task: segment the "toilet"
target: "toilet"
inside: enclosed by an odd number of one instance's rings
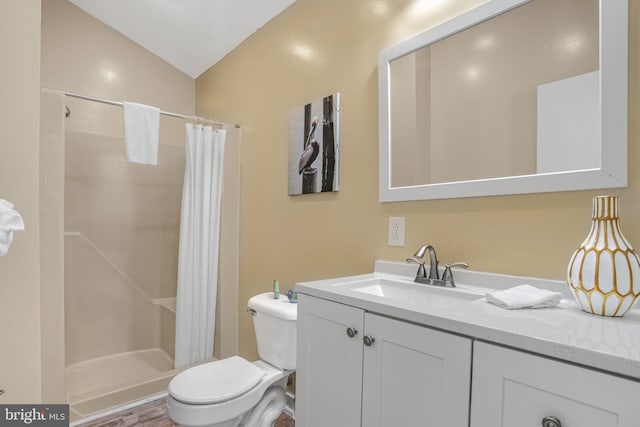
[[[249,311],[253,317],[259,355],[261,360],[250,362],[240,357],[236,356],[203,364],[189,368],[177,375],[171,380],[168,390],[168,412],[171,419],[179,425],[186,426],[234,427],[238,426],[257,427],[271,427],[282,412],[285,404],[285,389],[288,376],[296,369],[296,334],[297,304],[291,302],[284,296],[274,300],[273,292],[253,296],[248,303]]]

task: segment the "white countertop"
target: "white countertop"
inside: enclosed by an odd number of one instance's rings
[[[571,297],[566,283],[559,281],[459,270],[453,271],[458,288],[477,294],[478,298],[465,300],[461,299],[460,303],[446,308],[419,306],[408,301],[392,300],[351,290],[335,285],[343,282],[379,278],[413,281],[417,266],[396,262],[376,261],[374,272],[362,275],[298,283],[295,288],[300,293],[342,303],[387,316],[502,345],[606,371],[640,380],[640,310],[637,306],[623,318],[610,318],[589,314],[580,310]],[[541,288],[562,292],[566,297],[557,308],[507,310],[488,303],[483,296],[488,290],[505,289],[525,283]],[[442,292],[456,292],[456,289],[443,289]]]

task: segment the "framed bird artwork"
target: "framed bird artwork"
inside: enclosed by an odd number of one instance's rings
[[[292,111],[289,116],[289,144],[288,179],[288,195],[297,195],[324,192],[334,192],[339,190],[339,171],[340,123],[339,119],[340,105],[340,93],[335,93],[307,104]]]

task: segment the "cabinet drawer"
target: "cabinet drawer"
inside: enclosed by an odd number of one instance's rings
[[[484,343],[476,342],[474,346],[474,356],[471,407],[471,427],[501,426],[506,427],[541,427],[543,418],[552,416],[557,418],[563,427],[638,427],[640,423],[637,408],[637,402],[640,395],[640,383],[586,368]]]

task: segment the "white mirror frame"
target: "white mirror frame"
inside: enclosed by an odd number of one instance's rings
[[[391,187],[390,80],[390,62],[437,41],[533,0],[491,0],[491,1],[383,51],[379,54],[379,202],[456,198],[595,189],[627,187],[628,33],[628,0],[600,0],[600,73],[601,127],[601,168],[549,173],[401,187]]]

